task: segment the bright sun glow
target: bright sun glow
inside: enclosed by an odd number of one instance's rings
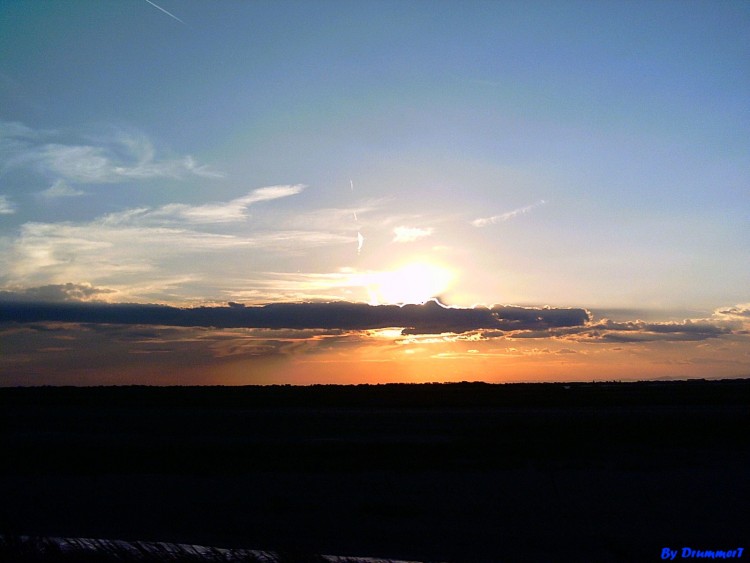
[[[447,268],[424,262],[413,262],[391,271],[379,272],[368,275],[365,283],[372,304],[391,304],[422,303],[442,293],[447,290],[453,278],[453,274]]]

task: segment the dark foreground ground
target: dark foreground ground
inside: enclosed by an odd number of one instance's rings
[[[0,388],[0,534],[158,541],[297,553],[337,554],[424,561],[477,562],[524,561],[658,561],[664,548],[711,550],[750,549],[750,380],[646,383],[496,385],[478,384],[206,388]]]

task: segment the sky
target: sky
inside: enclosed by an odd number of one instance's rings
[[[743,1],[323,1],[72,0],[68,2],[0,0],[0,385],[361,383],[443,381],[571,381],[750,376],[750,4]]]

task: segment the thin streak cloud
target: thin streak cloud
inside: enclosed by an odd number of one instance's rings
[[[358,217],[356,209],[352,211],[355,224],[357,227],[357,256],[361,255],[361,254],[365,239],[360,230]],[[353,181],[354,180],[350,179],[350,191],[354,192],[354,186]]]
[[[507,221],[518,216],[528,213],[534,209],[546,203],[546,200],[540,200],[539,202],[519,208],[497,215],[476,219],[471,222],[472,225],[479,228],[498,223]]]
[[[146,2],[166,14],[184,25],[188,25],[185,22],[176,16],[160,6],[149,0],[146,0]]]
[[[216,203],[197,206],[191,206],[183,204],[172,204],[164,206],[152,212],[153,217],[167,217],[174,216],[192,223],[222,223],[238,221],[245,219],[247,208],[256,203],[287,197],[300,193],[306,186],[298,184],[296,185],[283,185],[260,188],[250,192],[245,196],[223,203]]]

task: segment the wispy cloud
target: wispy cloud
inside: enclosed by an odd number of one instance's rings
[[[299,193],[307,187],[298,183],[297,185],[280,185],[261,188],[254,190],[243,196],[229,201],[198,205],[190,205],[177,203],[169,204],[154,209],[146,208],[138,208],[110,214],[102,218],[102,222],[108,224],[148,224],[172,222],[203,224],[236,222],[247,218],[247,210],[252,204],[288,197]]]
[[[70,187],[64,180],[58,179],[47,189],[40,192],[36,195],[46,199],[53,199],[67,197],[74,197],[84,195],[84,191]]]
[[[192,156],[159,158],[151,141],[144,135],[116,129],[101,135],[85,138],[78,142],[63,141],[62,133],[51,131],[36,131],[18,122],[0,122],[0,166],[6,171],[15,168],[31,168],[51,179],[83,184],[114,183],[143,179],[160,178],[178,178],[188,175],[210,178],[219,178],[225,175],[208,166],[198,164]]]
[[[545,204],[546,200],[540,200],[539,202],[509,211],[501,214],[488,217],[480,218],[471,221],[471,224],[476,227],[484,227],[488,225],[504,222],[521,215],[525,214],[538,207]]]
[[[435,229],[431,228],[423,228],[399,226],[394,229],[394,237],[392,242],[401,243],[406,243],[415,241],[432,235]]]
[[[237,277],[239,272],[247,272],[256,253],[272,253],[276,256],[286,252],[299,252],[309,248],[348,243],[350,239],[334,234],[299,231],[273,231],[244,236],[203,232],[184,228],[159,226],[117,225],[96,221],[91,223],[73,224],[26,223],[22,226],[19,236],[9,244],[9,251],[1,256],[0,267],[10,283],[25,286],[37,284],[64,283],[70,280],[82,280],[114,287],[121,291],[129,291],[134,298],[148,294],[164,299],[171,295],[185,295],[185,287],[190,285],[209,286],[202,294],[247,288],[249,281],[248,277]],[[226,251],[243,251],[229,260]],[[209,284],[202,284],[203,279],[211,280]]]
[[[25,138],[29,139],[38,137],[38,132],[20,122],[14,121],[8,121],[0,120],[0,139],[7,143],[9,140],[16,139],[21,139]]]
[[[157,159],[150,142],[144,139],[118,138],[117,142],[125,149],[118,154],[110,147],[83,145],[66,145],[54,143],[47,144],[28,154],[26,158],[34,162],[39,169],[46,173],[69,181],[81,183],[116,183],[136,179],[163,178],[178,178],[186,174],[215,178],[224,176],[206,166],[198,166],[193,158],[189,156],[175,159]]]
[[[7,196],[4,195],[0,195],[0,215],[12,214],[16,212],[16,206],[9,200]]]
[[[60,283],[72,280],[84,280],[126,283],[134,281],[136,277],[149,275],[158,278],[170,259],[200,252],[215,251],[249,245],[249,241],[235,236],[200,232],[179,228],[157,227],[143,227],[132,225],[112,225],[100,220],[89,223],[76,224],[68,223],[27,223],[22,226],[19,236],[14,240],[4,270],[17,283]]]
[[[50,223],[30,222],[23,224],[16,235],[3,240],[4,250],[0,255],[0,269],[5,283],[18,287],[37,286],[81,281],[111,287],[132,298],[168,300],[177,298],[204,297],[247,287],[248,277],[260,257],[292,256],[316,247],[351,244],[352,237],[329,231],[276,228],[257,228],[256,224],[230,229],[230,223],[246,220],[248,207],[298,194],[305,188],[301,184],[259,188],[231,201],[202,205],[170,204],[155,208],[133,208],[102,216],[91,221]],[[235,251],[231,261],[225,252]]]
[[[300,193],[306,186],[299,184],[295,185],[281,185],[261,188],[252,191],[246,195],[223,204],[219,203],[196,206],[188,206],[180,205],[163,207],[162,211],[167,214],[175,213],[182,218],[190,222],[203,223],[231,222],[245,219],[247,210],[252,204],[288,197]]]

